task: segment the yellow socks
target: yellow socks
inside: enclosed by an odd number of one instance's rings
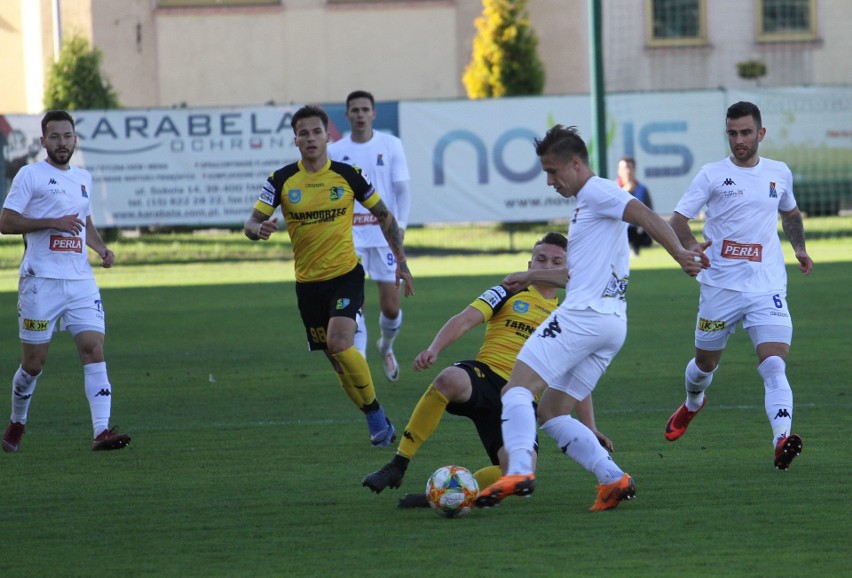
[[[493,465],[481,469],[475,472],[474,475],[481,491],[497,481],[502,477],[502,471],[499,465]]]
[[[397,452],[408,459],[412,458],[419,448],[431,435],[437,427],[444,413],[448,403],[447,398],[439,391],[430,385],[417,404],[406,427]]]
[[[364,358],[353,345],[344,351],[333,355],[339,364],[342,370],[338,377],[342,387],[348,397],[361,409],[373,403],[376,398],[374,386],[368,364]]]

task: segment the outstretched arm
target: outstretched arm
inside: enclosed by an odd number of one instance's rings
[[[448,320],[443,327],[439,330],[430,346],[416,357],[413,364],[414,370],[418,372],[428,368],[437,361],[439,353],[459,339],[472,328],[484,322],[484,316],[480,310],[468,305],[464,310]]]
[[[669,224],[638,200],[632,199],[626,205],[622,218],[626,222],[643,227],[650,236],[667,250],[672,257],[678,262],[684,272],[694,277],[704,268],[709,267],[709,260],[704,253],[693,248],[686,248]]]
[[[569,278],[568,269],[563,267],[558,269],[530,269],[508,275],[503,279],[502,284],[512,293],[516,293],[526,288],[531,285],[538,285],[565,288]]]

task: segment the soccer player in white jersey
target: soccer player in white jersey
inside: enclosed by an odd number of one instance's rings
[[[537,421],[564,453],[597,477],[599,484],[593,511],[614,508],[621,501],[635,496],[634,481],[613,460],[588,427],[570,415],[579,402],[591,395],[597,382],[620,349],[627,335],[626,294],[629,275],[629,246],[626,231],[629,223],[641,226],[674,258],[686,273],[695,277],[704,265],[698,252],[685,249],[667,223],[636,198],[613,182],[596,176],[589,166],[587,147],[575,128],[556,125],[542,138],[535,140],[536,151],[549,185],[564,197],[576,197],[577,203],[568,232],[567,266],[569,275],[564,301],[536,330],[523,346],[502,395],[502,426],[504,445],[509,457],[507,474],[481,492],[477,500],[478,507],[495,506],[507,495],[528,496],[536,486],[533,461]],[[517,290],[530,284],[559,283],[557,270],[531,270],[507,276],[502,284],[510,290]],[[533,399],[540,394],[537,414],[533,407]]]
[[[121,449],[130,442],[130,437],[109,428],[112,389],[108,377],[104,354],[105,315],[98,286],[87,258],[86,247],[96,252],[105,268],[111,267],[115,257],[100,236],[91,218],[92,177],[87,170],[69,165],[77,142],[73,118],[66,111],[48,111],[43,118],[41,144],[48,154],[46,159],[23,167],[15,177],[0,214],[0,234],[23,234],[25,250],[20,269],[19,294],[19,335],[22,345],[21,363],[13,378],[11,419],[2,439],[2,449],[7,452],[18,452],[25,429],[30,402],[46,361],[51,338],[58,323],[73,336],[84,369],[84,389],[90,407],[94,438],[92,449],[96,451]]]
[[[758,360],[758,372],[764,381],[766,413],[771,425],[775,467],[785,471],[803,448],[802,438],[792,432],[793,396],[786,374],[786,361],[792,336],[792,323],[786,300],[786,272],[777,226],[779,211],[783,230],[792,246],[801,271],[806,275],[813,269],[813,262],[806,250],[802,217],[794,198],[792,173],[785,163],[759,157],[758,147],[765,135],[759,108],[751,102],[739,102],[727,108],[726,131],[732,155],[722,160],[703,166],[674,210],[670,223],[684,246],[708,255],[711,266],[699,274],[700,295],[695,336],[695,356],[687,364],[685,373],[686,401],[668,420],[664,436],[670,441],[681,438],[690,422],[706,403],[705,390],[709,387],[729,337],[740,323],[753,341]],[[705,243],[699,243],[691,232],[688,223],[706,206]]]
[[[390,211],[394,215],[403,234],[407,224],[410,206],[409,171],[401,140],[395,136],[373,130],[373,122],[376,117],[374,98],[370,92],[359,90],[348,94],[346,101],[346,116],[352,132],[328,146],[330,159],[361,167],[367,173]],[[388,245],[376,220],[371,212],[356,202],[353,224],[353,237],[356,251],[368,276],[377,282],[380,309],[379,324],[381,334],[377,346],[382,357],[384,373],[389,381],[396,381],[399,376],[399,367],[392,347],[404,319],[395,274],[396,264],[393,252]],[[355,343],[356,348],[366,357],[368,333],[363,315],[359,315]]]

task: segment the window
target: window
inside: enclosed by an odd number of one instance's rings
[[[702,45],[707,43],[706,20],[706,0],[646,0],[646,15],[648,43],[652,46],[669,46]]]
[[[757,8],[758,40],[766,42],[777,41],[804,41],[816,39],[816,0],[756,0]]]

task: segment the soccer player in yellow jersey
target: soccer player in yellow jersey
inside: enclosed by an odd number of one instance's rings
[[[295,113],[291,122],[302,159],[270,174],[244,227],[245,235],[252,240],[268,240],[278,229],[278,218],[272,218],[275,209],[280,206],[292,242],[295,264],[297,301],[311,351],[323,350],[330,361],[345,393],[366,416],[372,445],[388,447],[395,439],[395,428],[376,398],[372,377],[366,361],[354,346],[355,317],[364,300],[364,271],[355,254],[352,232],[354,206],[356,199],[375,216],[397,261],[396,283],[404,282],[405,297],[414,295],[412,278],[406,262],[401,231],[395,219],[360,169],[347,164],[330,161],[327,156],[328,134],[328,116],[320,107],[304,106]]]
[[[483,343],[475,360],[459,361],[441,371],[420,399],[406,427],[396,455],[389,463],[364,478],[363,485],[378,493],[387,487],[397,488],[401,483],[409,462],[420,447],[436,429],[445,411],[470,418],[493,465],[476,473],[477,480],[484,487],[499,478],[506,461],[501,429],[501,390],[510,375],[518,352],[535,329],[558,305],[557,286],[567,283],[566,255],[567,239],[560,233],[550,232],[536,243],[528,267],[552,279],[551,284],[534,285],[513,294],[500,284],[488,289],[461,312],[448,320],[435,337],[431,345],[417,356],[413,364],[415,371],[428,370],[437,360],[439,354],[473,328],[485,322],[486,326]],[[596,433],[590,396],[587,402],[578,408],[578,417]],[[400,503],[401,507],[423,505],[416,494],[405,498]],[[611,449],[610,440],[598,432],[599,441]]]

